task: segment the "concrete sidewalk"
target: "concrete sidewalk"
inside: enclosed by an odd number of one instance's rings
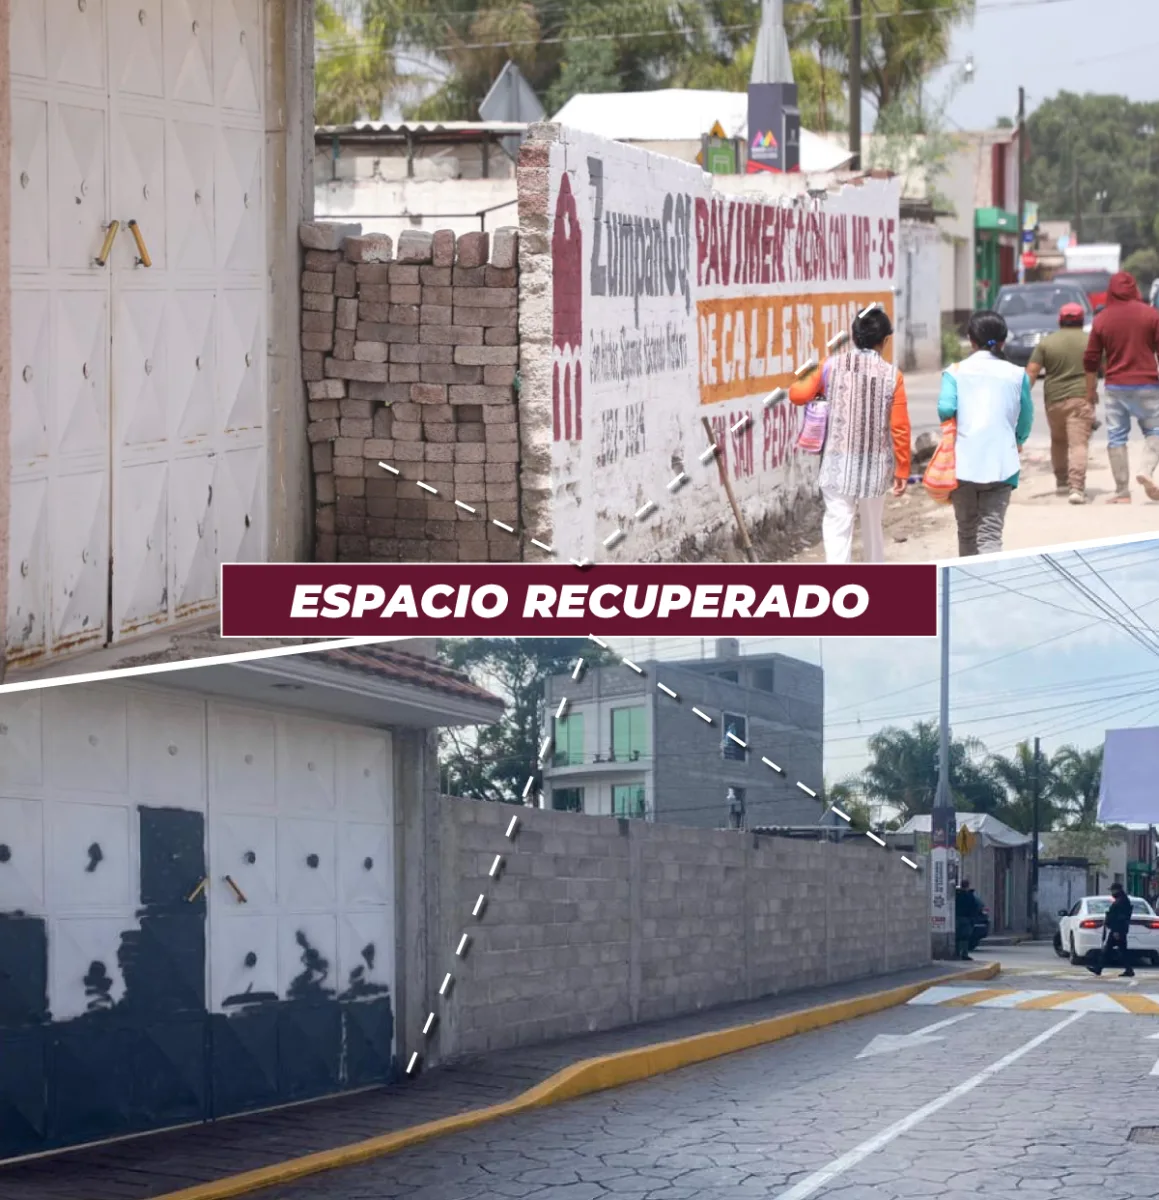
[[[517,1050],[475,1057],[434,1069],[416,1080],[312,1103],[153,1134],[0,1166],[0,1194],[7,1200],[145,1200],[303,1156],[513,1099],[563,1069],[584,1060],[743,1025],[946,977],[982,964],[935,963],[924,968],[869,978],[855,983],[796,992],[668,1020]]]

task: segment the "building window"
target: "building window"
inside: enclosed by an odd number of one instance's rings
[[[636,761],[645,754],[645,710],[643,706],[613,709],[611,713],[611,753],[613,761]]]
[[[729,827],[735,829],[744,829],[746,825],[745,790],[743,788],[729,787],[727,794]]]
[[[753,686],[757,690],[769,693],[774,693],[774,674],[772,668],[757,668],[754,672],[753,678],[754,682]]]
[[[746,755],[745,749],[735,739],[747,744],[747,722],[745,717],[736,714],[724,713],[722,725],[723,730],[722,755],[726,760],[745,761]]]
[[[715,673],[716,677],[728,682],[736,684],[739,680],[739,676],[737,670],[723,670]]]
[[[644,819],[647,814],[644,785],[640,783],[615,785],[612,789],[612,810],[614,816],[619,817]]]
[[[553,764],[558,767],[584,764],[584,717],[582,713],[574,713],[555,720],[554,747]]]
[[[579,813],[583,811],[583,802],[584,788],[567,788],[565,789],[554,789],[552,793],[552,806],[554,810]]]

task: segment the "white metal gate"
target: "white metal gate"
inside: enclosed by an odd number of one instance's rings
[[[12,184],[13,344],[12,504],[9,654],[25,664],[215,610],[218,565],[222,560],[260,560],[265,554],[265,234],[262,36],[264,0],[13,0],[11,41],[13,108]],[[99,260],[111,222],[119,223],[106,263]]]

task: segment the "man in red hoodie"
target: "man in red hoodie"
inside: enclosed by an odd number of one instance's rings
[[[1135,477],[1151,500],[1159,500],[1159,487],[1152,477],[1159,463],[1159,311],[1142,301],[1134,278],[1127,272],[1117,272],[1110,281],[1106,308],[1095,317],[1083,363],[1086,379],[1087,399],[1093,406],[1097,401],[1098,371],[1102,365],[1105,377],[1108,453],[1116,490],[1112,503],[1130,503],[1128,446],[1132,417],[1138,422],[1145,438],[1141,472]]]

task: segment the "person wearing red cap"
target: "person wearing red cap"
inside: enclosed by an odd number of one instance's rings
[[[1106,308],[1095,317],[1084,360],[1088,401],[1093,405],[1097,400],[1098,371],[1104,369],[1108,451],[1116,490],[1111,503],[1131,503],[1128,446],[1132,420],[1137,421],[1145,437],[1141,472],[1135,477],[1151,500],[1159,500],[1159,487],[1152,477],[1159,463],[1159,311],[1142,301],[1134,277],[1124,270],[1111,276]]]
[[[1088,396],[1084,367],[1084,357],[1087,347],[1087,336],[1084,330],[1085,312],[1079,303],[1066,303],[1059,310],[1059,329],[1047,335],[1034,349],[1027,370],[1032,386],[1044,375],[1045,407],[1051,438],[1051,457],[1058,493],[1068,496],[1070,504],[1085,504],[1089,441],[1091,436],[1095,409]]]

